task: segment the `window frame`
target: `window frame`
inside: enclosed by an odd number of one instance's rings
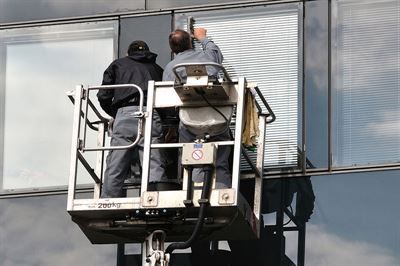
[[[5,38],[11,38],[9,42],[3,40],[0,44],[0,53],[1,57],[0,64],[0,75],[1,79],[0,88],[0,149],[0,198],[14,197],[30,195],[40,195],[65,193],[68,188],[68,173],[66,173],[66,181],[64,185],[46,186],[36,186],[24,188],[11,188],[3,189],[4,171],[4,151],[5,145],[4,141],[6,128],[5,127],[5,105],[6,99],[5,95],[6,91],[6,81],[7,45],[15,43],[19,41],[30,40],[26,43],[34,43],[42,41],[44,31],[40,30],[49,28],[48,36],[53,36],[59,33],[50,30],[52,26],[65,26],[67,31],[70,35],[66,38],[57,38],[57,41],[73,40],[72,41],[101,39],[103,36],[96,37],[96,24],[108,23],[112,24],[112,38],[113,48],[112,55],[113,59],[118,58],[119,40],[119,22],[118,17],[112,17],[97,19],[87,19],[73,20],[58,22],[47,22],[31,23],[19,26],[0,27],[0,32],[16,30],[17,31],[26,29],[32,31],[22,36],[18,37],[18,33],[14,36],[8,36]],[[93,186],[89,183],[84,183],[77,186],[83,191],[90,190]],[[67,165],[69,165],[69,158],[70,156],[69,151],[66,151],[68,160]],[[74,28],[74,25],[83,26],[80,29]],[[86,34],[81,30],[87,30],[90,34]],[[71,29],[67,28],[71,24]]]

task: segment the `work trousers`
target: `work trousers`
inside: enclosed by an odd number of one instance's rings
[[[230,169],[229,160],[231,152],[231,146],[223,145],[225,146],[218,146],[216,162],[216,188],[224,188],[231,187],[231,173]],[[183,143],[187,143],[194,142],[197,136],[192,133],[181,123],[179,125],[179,142]],[[231,139],[229,129],[228,127],[225,131],[220,134],[216,135],[212,135],[208,142],[219,141],[226,141]],[[192,176],[194,182],[202,182],[204,177],[204,173],[203,168],[194,168]]]
[[[107,164],[104,176],[104,181],[101,196],[103,198],[124,197],[125,194],[123,190],[124,180],[131,176],[131,166],[136,163],[142,164],[144,139],[142,137],[137,145],[132,148],[120,150],[111,150],[108,155],[106,161]],[[138,130],[138,124],[139,118],[134,117],[134,112],[139,110],[139,106],[128,106],[119,108],[114,122],[111,140],[111,146],[123,146],[131,144],[136,138]],[[151,149],[150,164],[149,182],[163,182],[167,181],[167,177],[165,171],[164,159],[160,149]],[[158,113],[154,110],[152,122],[152,143],[160,143],[162,135],[162,125]]]

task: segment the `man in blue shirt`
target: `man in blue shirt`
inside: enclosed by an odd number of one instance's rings
[[[175,58],[165,67],[163,75],[163,81],[175,81],[176,77],[172,70],[177,64],[186,63],[202,63],[211,62],[221,64],[223,60],[223,56],[218,46],[207,37],[207,30],[203,28],[195,28],[193,32],[193,37],[199,41],[202,46],[202,50],[195,50],[192,46],[191,36],[188,32],[178,29],[173,32],[169,35],[169,42],[171,50],[176,54]],[[216,188],[225,188],[231,186],[231,175],[229,161],[231,150],[231,146],[219,146],[217,151],[216,168],[216,174],[217,178],[216,183]],[[206,241],[198,241],[192,245],[191,266],[204,265],[212,261],[210,250],[210,242]],[[197,136],[192,132],[180,121],[179,128],[179,142],[184,143],[194,142]],[[222,141],[231,139],[229,126],[222,133],[212,134],[208,141]],[[204,173],[200,167],[193,170],[193,180],[197,182],[203,181]],[[218,73],[218,69],[211,67],[207,67],[207,71],[209,76],[217,77]],[[185,70],[179,68],[175,70],[179,76],[184,79],[186,76]]]
[[[203,50],[197,50],[193,49],[190,34],[183,30],[177,29],[169,35],[169,44],[171,49],[176,55],[174,59],[166,65],[163,74],[163,81],[174,81],[176,77],[173,72],[173,68],[178,64],[185,63],[202,63],[211,62],[221,64],[223,60],[223,56],[218,46],[206,36],[207,30],[203,28],[195,28],[193,32],[193,37],[201,43]],[[216,164],[216,173],[217,177],[216,184],[217,188],[225,188],[231,186],[231,177],[229,161],[231,150],[231,146],[219,146],[218,148]],[[192,132],[181,122],[179,125],[179,142],[183,143],[194,142],[197,136]],[[231,139],[229,128],[227,127],[222,133],[212,134],[208,141],[223,141]],[[194,169],[193,174],[193,180],[196,182],[201,182],[204,175],[202,169]],[[207,67],[207,71],[209,76],[217,77],[218,69],[211,67]],[[176,72],[182,78],[186,78],[185,70],[178,68]]]
[[[218,46],[206,36],[206,29],[202,28],[195,28],[193,34],[195,39],[196,39],[201,43],[203,50],[195,50],[192,46],[191,38],[190,34],[183,30],[178,29],[171,33],[169,37],[169,42],[171,50],[176,54],[175,58],[166,66],[163,75],[163,81],[171,81],[175,80],[175,76],[172,70],[175,65],[183,63],[197,63],[212,62],[222,64],[223,56]],[[217,70],[211,68],[207,71],[212,72],[208,75],[217,76]],[[178,74],[184,74],[178,68]]]

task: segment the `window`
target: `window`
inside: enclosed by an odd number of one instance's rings
[[[264,166],[269,167],[297,166],[299,134],[298,130],[299,126],[299,83],[299,25],[299,3],[286,5],[244,8],[209,12],[201,12],[190,14],[183,14],[177,15],[177,27],[186,30],[187,16],[195,17],[195,27],[203,27],[207,29],[207,34],[220,48],[224,56],[224,65],[231,77],[243,76],[250,82],[256,82],[276,115],[276,121],[268,125],[266,131],[266,150]]]
[[[0,30],[0,71],[2,78],[0,82],[1,101],[0,110],[0,164],[1,190],[6,191],[18,189],[35,189],[47,187],[67,185],[70,157],[70,148],[73,116],[73,107],[66,95],[66,91],[74,89],[77,84],[96,85],[101,83],[102,73],[114,57],[116,46],[117,22],[113,21],[95,22]]]
[[[337,17],[337,22],[333,40],[335,40],[333,51],[336,55],[336,64],[332,67],[335,72],[333,76],[334,128],[333,166],[340,167],[395,163],[400,162],[400,40],[400,2],[396,0],[384,1],[367,1],[337,1],[335,6]]]

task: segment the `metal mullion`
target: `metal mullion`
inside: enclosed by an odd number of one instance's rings
[[[116,20],[118,19],[118,16],[114,14],[108,15],[91,16],[75,17],[55,19],[51,19],[39,20],[19,22],[5,23],[0,23],[0,30],[7,29],[34,27],[43,26],[51,26],[60,25],[84,23],[93,22],[100,22]]]
[[[306,13],[305,4],[305,0],[302,1],[301,16],[301,26],[302,32],[298,36],[302,38],[300,42],[302,46],[301,49],[302,53],[301,58],[302,62],[301,63],[301,76],[301,84],[302,100],[301,104],[302,104],[301,108],[302,112],[301,114],[302,118],[302,141],[301,152],[302,154],[300,163],[302,172],[305,175],[307,171],[306,152],[306,121],[307,123],[306,114],[306,105],[305,72],[306,60],[305,53],[306,49],[305,48],[305,17]]]
[[[265,0],[263,1],[244,1],[240,3],[236,2],[227,3],[210,5],[209,3],[207,6],[194,6],[177,8],[173,8],[173,10],[177,13],[196,12],[207,11],[220,10],[238,8],[242,8],[258,6],[282,4],[298,3],[302,0]]]
[[[332,160],[333,162],[332,145],[333,145],[332,134],[333,127],[332,126],[332,84],[331,86],[332,80],[332,72],[331,74],[332,68],[332,36],[331,38],[332,30],[331,31],[332,23],[332,1],[328,0],[328,171],[331,172],[332,170]]]

